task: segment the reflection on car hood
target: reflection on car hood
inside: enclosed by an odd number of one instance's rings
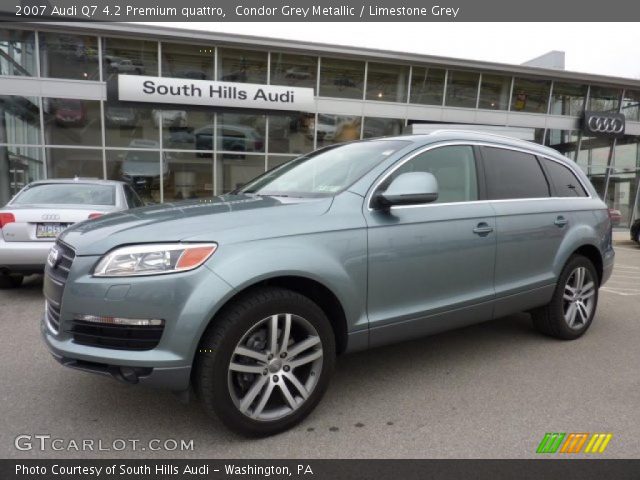
[[[208,199],[192,200],[150,206],[106,215],[95,220],[80,223],[64,231],[59,238],[74,248],[77,255],[100,255],[119,245],[184,241],[238,242],[289,234],[300,234],[314,229],[314,217],[325,213],[331,204],[332,198],[308,199],[247,195],[226,195]]]

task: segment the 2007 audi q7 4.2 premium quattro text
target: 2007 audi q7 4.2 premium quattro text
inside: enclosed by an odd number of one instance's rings
[[[585,175],[572,163],[551,149],[518,140],[470,132],[441,131],[430,134],[361,141],[321,149],[282,165],[230,194],[212,199],[144,207],[81,223],[63,232],[49,254],[45,278],[46,311],[42,325],[43,338],[53,355],[66,366],[111,375],[121,380],[187,392],[192,385],[208,412],[217,414],[228,427],[248,435],[267,435],[289,428],[309,414],[326,390],[337,355],[497,318],[519,311],[530,311],[537,330],[560,339],[577,339],[589,328],[596,310],[599,288],[610,276],[614,261],[609,213]]]

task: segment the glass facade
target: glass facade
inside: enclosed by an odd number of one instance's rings
[[[42,178],[81,176],[126,180],[147,201],[156,202],[205,197],[228,192],[257,175],[317,148],[350,140],[401,134],[409,123],[441,123],[445,129],[447,115],[473,128],[477,116],[510,112],[509,125],[522,131],[529,128],[532,141],[543,142],[579,163],[610,207],[621,210],[624,226],[636,215],[640,170],[639,134],[615,140],[582,135],[579,123],[585,109],[625,114],[630,132],[640,131],[640,85],[629,80],[629,89],[588,83],[578,80],[535,77],[499,70],[482,71],[482,67],[417,64],[393,59],[367,58],[359,54],[340,57],[336,52],[325,56],[316,51],[271,48],[258,44],[251,48],[166,36],[162,40],[133,34],[121,37],[80,27],[62,31],[34,31],[23,27],[0,29],[0,83],[12,83],[0,98],[0,202],[4,202],[28,182]],[[312,112],[254,111],[157,104],[114,104],[95,94],[90,98],[83,95],[120,73],[178,78],[243,82],[313,88],[318,101]],[[12,95],[21,80],[16,76],[55,81],[56,89],[40,97]],[[565,125],[564,129],[546,128],[550,125]]]

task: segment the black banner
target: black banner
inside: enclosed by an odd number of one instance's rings
[[[550,459],[532,460],[272,460],[131,460],[114,459],[110,460],[0,460],[0,479],[5,480],[80,480],[84,479],[121,480],[143,479],[151,480],[215,479],[239,477],[246,479],[324,479],[427,480],[470,479],[486,480],[509,479],[527,480],[531,479],[594,480],[637,480],[640,469],[640,460],[554,460]]]
[[[170,22],[344,22],[377,22],[402,21],[406,22],[497,21],[548,21],[552,22],[611,21],[627,21],[640,15],[640,3],[626,0],[611,0],[604,2],[585,0],[579,3],[553,0],[448,0],[425,2],[421,0],[299,0],[183,0],[177,4],[172,0],[0,0],[0,19],[23,22],[39,21]],[[540,32],[544,35],[550,32]]]

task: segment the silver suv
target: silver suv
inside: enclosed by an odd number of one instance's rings
[[[146,207],[77,224],[63,232],[49,257],[43,289],[48,303],[42,323],[43,339],[56,359],[68,367],[109,375],[123,381],[187,392],[193,387],[207,410],[233,429],[247,435],[269,435],[296,425],[316,406],[328,385],[336,355],[426,335],[524,311],[531,312],[534,326],[545,334],[568,340],[582,336],[594,319],[600,286],[610,277],[614,259],[609,212],[582,171],[555,151],[523,141],[473,132],[441,131],[426,135],[385,138],[331,146],[296,159],[262,175],[233,193],[212,199]]]

